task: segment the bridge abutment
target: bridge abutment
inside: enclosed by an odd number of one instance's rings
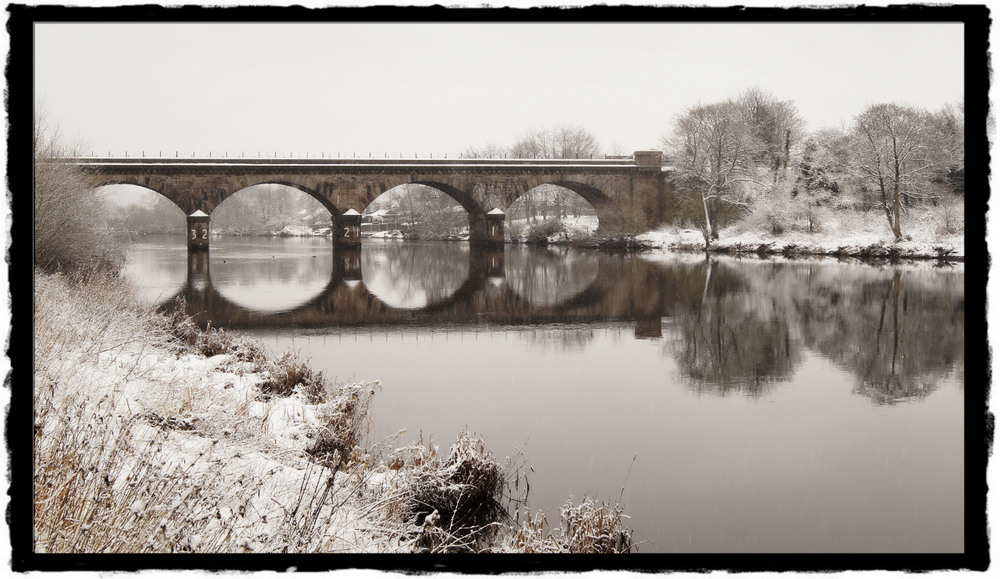
[[[199,209],[187,216],[188,242],[188,251],[207,251],[209,248],[210,234],[210,216]]]

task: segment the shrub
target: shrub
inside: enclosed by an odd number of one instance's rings
[[[575,506],[568,500],[561,510],[562,544],[569,553],[629,553],[633,547],[631,530],[624,527],[622,520],[622,507],[618,505],[599,504],[589,497],[585,497],[579,506]]]
[[[323,415],[325,426],[314,436],[315,442],[305,451],[319,463],[335,468],[341,464],[352,464],[358,461],[362,441],[367,432],[369,409],[379,382],[355,384],[343,386],[329,409]]]
[[[385,462],[385,468],[396,473],[377,504],[383,505],[384,517],[398,525],[400,535],[410,535],[413,550],[420,552],[474,552],[489,548],[499,529],[498,521],[507,515],[501,502],[511,476],[511,467],[516,462],[509,459],[506,468],[500,465],[492,453],[488,451],[482,438],[463,431],[458,436],[447,457],[442,459],[432,441],[425,446],[423,441],[395,450]]]
[[[554,237],[565,233],[565,227],[561,220],[553,219],[545,220],[540,223],[529,226],[525,235],[525,243],[535,245],[545,245]]]
[[[117,269],[123,261],[123,237],[114,235],[103,225],[105,208],[101,197],[95,189],[93,180],[83,170],[56,162],[62,157],[70,156],[70,152],[62,148],[55,138],[45,136],[40,120],[36,120],[34,131],[34,264],[46,271],[71,271],[90,268]]]
[[[509,552],[538,553],[590,553],[601,554],[630,553],[634,548],[631,529],[624,526],[623,509],[620,504],[597,503],[591,497],[585,497],[579,505],[574,506],[571,497],[560,510],[560,531],[554,533],[543,513],[528,514],[520,526],[507,536],[502,549]]]
[[[574,241],[573,245],[577,247],[584,247],[598,249],[610,253],[637,253],[649,250],[653,248],[653,244],[646,240],[639,239],[635,235],[627,234],[595,234],[588,237]]]

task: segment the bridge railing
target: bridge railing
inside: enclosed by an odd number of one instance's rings
[[[338,159],[320,158],[220,158],[216,157],[184,158],[162,157],[66,157],[58,160],[63,163],[94,166],[105,165],[124,165],[131,166],[154,165],[183,165],[248,166],[252,165],[281,166],[408,166],[562,166],[585,166],[589,167],[606,166],[633,166],[637,164],[633,159],[442,159],[380,159],[342,158]]]

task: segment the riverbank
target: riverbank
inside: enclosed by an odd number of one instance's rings
[[[831,230],[820,233],[791,232],[780,235],[766,235],[756,231],[749,231],[734,227],[721,231],[719,239],[713,241],[706,250],[702,231],[667,226],[637,236],[638,240],[649,244],[652,249],[667,251],[705,251],[726,254],[750,254],[763,256],[780,255],[788,257],[805,256],[851,257],[863,259],[929,259],[953,261],[964,261],[965,251],[964,236],[960,234],[944,235],[917,234],[898,242],[894,241],[891,235],[868,231],[845,231]]]
[[[506,516],[523,502],[525,459],[521,456],[499,462],[479,436],[462,432],[446,454],[424,439],[400,447],[404,432],[384,440],[368,440],[368,406],[380,387],[377,382],[335,384],[290,353],[269,357],[258,343],[217,330],[201,331],[184,318],[151,312],[138,304],[129,285],[112,276],[93,275],[86,279],[36,273],[34,399],[35,551],[40,552],[617,552],[633,550],[630,532],[623,527],[621,508],[586,499],[579,505],[565,504],[559,529],[550,529],[542,515]]]

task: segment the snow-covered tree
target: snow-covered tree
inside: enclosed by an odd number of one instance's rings
[[[931,172],[930,180],[942,194],[949,193],[964,197],[964,141],[965,137],[964,114],[964,100],[955,105],[947,104],[940,110],[928,116],[930,145],[929,152],[936,164]]]
[[[904,196],[919,197],[922,185],[926,184],[930,169],[934,164],[929,148],[929,120],[926,112],[916,108],[890,103],[871,105],[855,119],[854,140],[855,144],[853,168],[861,179],[875,191],[893,234],[898,241],[903,237],[901,222]]]
[[[793,146],[802,140],[804,124],[793,102],[779,100],[772,94],[758,87],[753,87],[738,95],[736,102],[743,117],[759,144],[755,160],[760,165],[766,166],[773,171],[773,181],[784,179],[792,154]]]
[[[743,114],[742,108],[736,101],[728,100],[723,102],[693,106],[676,118],[673,134],[662,142],[676,163],[672,180],[683,190],[693,192],[700,197],[704,220],[702,226],[706,244],[718,237],[719,219],[724,205],[746,207],[750,192],[744,184],[756,182],[756,162],[763,150],[761,143],[754,133],[754,127]]]

